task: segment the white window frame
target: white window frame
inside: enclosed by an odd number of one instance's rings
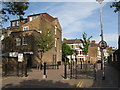
[[[57,26],[55,26],[55,36],[57,32]]]
[[[29,30],[29,26],[24,26],[23,29],[23,31],[25,31]]]
[[[21,44],[21,38],[16,38],[16,46],[20,46]]]
[[[55,48],[57,45],[57,38],[55,38]]]
[[[16,26],[19,26],[19,21],[16,21]]]
[[[31,16],[30,18],[30,22],[31,21],[37,18],[39,16]]]
[[[12,22],[12,26],[14,27],[16,22],[14,22],[16,21]]]

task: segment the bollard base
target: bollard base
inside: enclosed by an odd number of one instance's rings
[[[47,75],[43,75],[43,78],[47,78]]]
[[[105,80],[105,76],[102,76],[102,80]]]

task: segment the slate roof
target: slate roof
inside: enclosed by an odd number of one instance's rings
[[[79,39],[72,39],[66,40],[66,39],[62,42],[66,42],[68,44],[81,43],[81,40]]]

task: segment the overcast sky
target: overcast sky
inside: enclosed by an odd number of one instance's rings
[[[45,12],[53,16],[58,18],[62,28],[62,37],[66,37],[69,39],[74,39],[78,38],[78,39],[82,38],[82,35],[85,31],[88,35],[88,36],[92,35],[93,36],[91,40],[96,40],[98,43],[100,40],[100,26],[99,22],[100,18],[99,11],[100,6],[98,3],[94,2],[30,2],[29,7],[29,8],[26,12],[25,17],[34,13],[36,14],[39,13],[45,13]],[[103,25],[104,39],[108,44],[110,46],[114,47],[118,47],[117,43],[118,35],[118,14],[113,12],[114,9],[110,7],[111,2],[107,3],[103,3],[105,4],[103,8]],[[5,28],[6,27],[9,26],[10,23],[4,23]],[[18,18],[14,16],[13,16],[12,15],[10,20]]]

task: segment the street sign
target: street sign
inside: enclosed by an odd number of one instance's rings
[[[18,56],[18,62],[22,62],[23,60],[23,53],[19,53]]]
[[[98,42],[100,43],[98,44],[101,49],[105,49],[107,47],[107,43],[106,42],[102,40],[103,41]]]

